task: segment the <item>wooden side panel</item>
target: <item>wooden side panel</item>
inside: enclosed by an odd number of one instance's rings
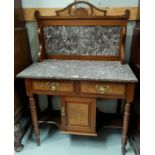
[[[15,2],[15,21],[14,40],[14,123],[16,123],[19,119],[25,110],[26,108],[24,107],[28,101],[27,100],[24,84],[24,81],[19,79],[16,79],[16,75],[31,64],[31,62],[32,64],[30,51],[28,37],[26,28],[24,27],[24,23],[20,22],[18,17],[18,20],[16,16],[20,11],[21,14],[21,9],[20,2],[21,1],[17,0]]]
[[[15,28],[14,35],[14,62],[15,60],[14,65],[14,69],[15,75],[17,74],[27,67],[32,63],[30,50],[28,37],[27,30],[25,27],[20,27],[22,28]]]

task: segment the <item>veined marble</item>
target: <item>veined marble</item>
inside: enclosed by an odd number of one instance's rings
[[[120,33],[120,27],[118,26],[46,26],[44,28],[45,48],[47,53],[49,54],[53,54],[78,55],[99,55],[104,56],[102,55],[109,56],[118,56],[119,45]]]
[[[45,60],[41,62],[33,64],[17,75],[17,77],[21,78],[25,78],[46,79],[52,79],[73,80],[94,80],[103,81],[130,82],[134,82],[138,81],[134,74],[130,68],[128,64],[126,64],[122,65],[119,61],[92,61],[72,60]]]

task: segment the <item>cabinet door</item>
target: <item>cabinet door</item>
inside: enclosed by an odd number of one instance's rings
[[[89,98],[73,97],[62,97],[61,107],[62,125],[62,130],[64,131],[68,131],[76,134],[80,133],[84,135],[84,133],[95,133],[96,131],[96,99]]]

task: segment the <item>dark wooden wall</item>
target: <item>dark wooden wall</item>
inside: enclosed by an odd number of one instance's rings
[[[140,153],[140,24],[138,21],[134,29],[132,41],[131,52],[131,56],[130,65],[133,71],[137,77],[138,79],[138,83],[136,85],[134,98],[132,110],[131,127],[131,133],[130,131],[131,137],[131,143],[134,149],[136,155],[139,155]]]
[[[26,93],[22,90],[25,90],[23,81],[19,79],[16,79],[16,75],[25,68],[31,64],[31,57],[29,44],[27,30],[25,26],[24,18],[23,13],[21,2],[21,0],[15,0],[14,3],[14,25],[14,64],[14,103],[14,119],[15,123],[16,123],[24,111],[26,103]]]

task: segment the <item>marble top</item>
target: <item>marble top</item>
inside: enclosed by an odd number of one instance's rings
[[[45,79],[52,79],[73,80],[93,80],[104,81],[123,82],[134,82],[138,81],[134,74],[130,68],[128,64],[126,64],[122,65],[119,61],[92,61],[72,60],[44,60],[44,61],[37,63],[35,63],[30,66],[21,72],[16,76],[19,78],[24,78]]]

